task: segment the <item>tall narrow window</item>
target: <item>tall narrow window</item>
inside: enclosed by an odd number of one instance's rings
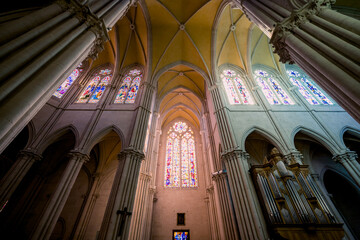
[[[272,75],[265,71],[260,69],[261,70],[255,70],[254,72],[254,76],[257,83],[261,88],[266,98],[270,104],[274,105],[278,105],[282,104],[287,105],[293,105],[294,103],[277,81]]]
[[[107,86],[111,80],[112,75],[112,71],[109,69],[102,69],[94,75],[92,79],[89,82],[87,86],[80,96],[77,102],[78,103],[96,103],[99,101]]]
[[[251,96],[248,92],[242,79],[239,74],[238,75],[235,71],[228,69],[227,69],[222,72],[221,77],[228,98],[230,103],[233,104],[254,104],[254,102]]]
[[[193,132],[189,126],[183,122],[177,122],[169,129],[167,138],[166,149],[165,172],[165,178],[164,187],[183,187],[185,188],[190,187],[198,187],[196,164],[195,144]]]
[[[309,104],[314,105],[333,105],[333,104],[313,82],[310,78],[299,69],[299,71],[294,70],[289,68],[287,68],[287,73],[289,78],[293,85],[297,86],[299,90],[299,91],[308,102]]]
[[[54,93],[53,96],[60,98],[64,97],[63,96],[71,86],[75,80],[79,77],[82,72],[83,72],[84,68],[82,63],[81,62],[75,70],[73,70],[73,71],[70,75],[59,87]]]
[[[134,103],[136,98],[137,94],[142,78],[142,74],[140,70],[138,69],[132,69],[125,75],[122,81],[122,83],[115,99],[114,103]]]

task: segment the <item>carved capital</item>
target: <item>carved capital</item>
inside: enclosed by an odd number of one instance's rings
[[[22,150],[18,153],[17,158],[21,160],[24,160],[36,162],[40,161],[42,158],[42,156],[41,155],[36,153],[34,150],[29,150],[30,149],[26,150]]]
[[[124,160],[129,157],[134,160],[141,162],[144,158],[145,160],[145,156],[142,150],[136,150],[132,148],[128,148],[126,149],[125,149],[118,154],[118,158],[120,161]]]
[[[236,149],[231,149],[233,150],[228,150],[221,153],[221,157],[225,162],[232,161],[238,159],[240,159],[246,161],[250,157],[248,153],[244,151]]]
[[[225,169],[221,169],[223,170],[220,170],[216,172],[212,173],[212,178],[215,182],[216,181],[220,179],[226,178],[227,174],[227,171]]]
[[[318,15],[321,10],[325,8],[329,8],[333,0],[309,0],[306,4],[297,10],[293,10],[289,17],[285,19],[281,22],[276,24],[270,41],[274,48],[274,52],[278,54],[282,63],[285,63],[289,62],[290,64],[294,63],[286,47],[285,41],[287,37],[291,34],[295,28],[299,28],[303,24],[309,21],[309,17],[313,15]]]
[[[89,155],[76,151],[72,151],[67,154],[71,161],[72,160],[82,162],[84,163],[89,161],[90,158]]]
[[[297,151],[293,151],[295,152],[292,152],[284,156],[285,162],[289,165],[295,164],[297,163],[302,165],[303,164],[302,159],[303,159],[303,155],[299,152]]]
[[[352,151],[348,151],[342,154],[338,154],[333,156],[333,159],[334,161],[342,163],[352,161],[356,161],[356,158],[359,156],[355,153],[357,152]]]

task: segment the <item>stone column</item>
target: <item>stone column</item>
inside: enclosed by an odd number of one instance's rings
[[[333,160],[335,160],[337,162],[341,163],[348,172],[350,176],[354,179],[355,183],[360,187],[360,166],[358,162],[356,160],[357,156],[356,152],[350,151],[347,152],[342,154],[334,155]]]
[[[141,161],[144,159],[144,153],[130,149],[124,149],[119,155],[119,166],[117,170],[113,185],[105,213],[98,239],[116,239],[120,237],[122,239],[127,239],[133,206],[135,199],[136,188],[139,175]]]
[[[54,193],[53,193],[49,202],[37,226],[31,239],[35,240],[40,239],[49,239],[66,202],[69,195],[77,177],[84,163],[89,160],[89,156],[85,154],[78,152],[69,152],[69,161],[65,170]]]
[[[221,154],[223,158],[228,173],[229,185],[231,191],[235,213],[240,233],[241,239],[265,239],[260,221],[260,217],[256,211],[255,202],[257,200],[252,194],[249,188],[251,184],[248,180],[247,173],[245,170],[242,162],[247,162],[249,155],[245,152],[238,150],[233,150],[233,151]]]
[[[237,240],[239,239],[237,226],[236,227],[236,222],[235,218],[233,214],[230,198],[231,198],[231,196],[228,190],[227,177],[226,171],[225,170],[221,170],[212,174],[213,176],[212,178],[216,185],[216,189],[218,192],[220,207],[221,211],[221,215],[223,223],[224,236],[226,240]]]
[[[35,162],[39,161],[43,158],[41,156],[32,151],[26,150],[22,150],[18,155],[16,161],[11,168],[7,173],[1,180],[0,185],[0,211],[6,206],[7,202],[10,198],[22,180]]]
[[[13,21],[0,25],[0,30],[4,31],[0,38],[0,54],[2,61],[0,61],[0,116],[0,153],[35,115],[49,99],[56,89],[81,61],[89,55],[95,57],[103,48],[103,43],[109,39],[107,32],[115,21],[125,14],[131,4],[130,0],[108,2],[115,7],[105,12],[101,18],[91,12],[88,6],[82,5],[77,1],[62,1]]]
[[[360,51],[359,47],[360,37],[360,21],[356,19],[338,13],[330,9],[330,5],[335,1],[329,0],[287,1],[276,0],[272,1],[266,0],[234,0],[235,4],[241,8],[249,19],[255,23],[271,40],[270,41],[273,45],[276,53],[280,56],[280,61],[284,63],[296,63],[320,86],[325,90],[353,117],[360,122]]]
[[[214,187],[215,186],[211,185],[207,187],[206,191],[208,196],[206,200],[208,207],[208,211],[210,223],[211,233],[212,238],[210,239],[220,239],[219,227],[219,223],[216,209],[216,205],[214,193]]]

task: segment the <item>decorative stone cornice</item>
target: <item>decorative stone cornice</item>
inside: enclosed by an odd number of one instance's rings
[[[152,174],[151,173],[141,172],[140,173],[140,178],[145,181],[150,181],[152,178]]]
[[[303,24],[309,21],[310,16],[319,14],[320,11],[325,8],[329,8],[334,1],[332,0],[309,0],[309,2],[302,7],[296,10],[293,10],[289,17],[285,19],[281,22],[276,24],[270,41],[274,48],[274,52],[278,54],[282,63],[286,63],[289,62],[290,64],[294,63],[287,49],[286,50],[286,45],[285,41],[287,37],[291,34],[295,28],[299,28]]]

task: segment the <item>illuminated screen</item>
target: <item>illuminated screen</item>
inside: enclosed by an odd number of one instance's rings
[[[189,230],[173,230],[173,239],[176,240],[189,240],[190,238]]]

